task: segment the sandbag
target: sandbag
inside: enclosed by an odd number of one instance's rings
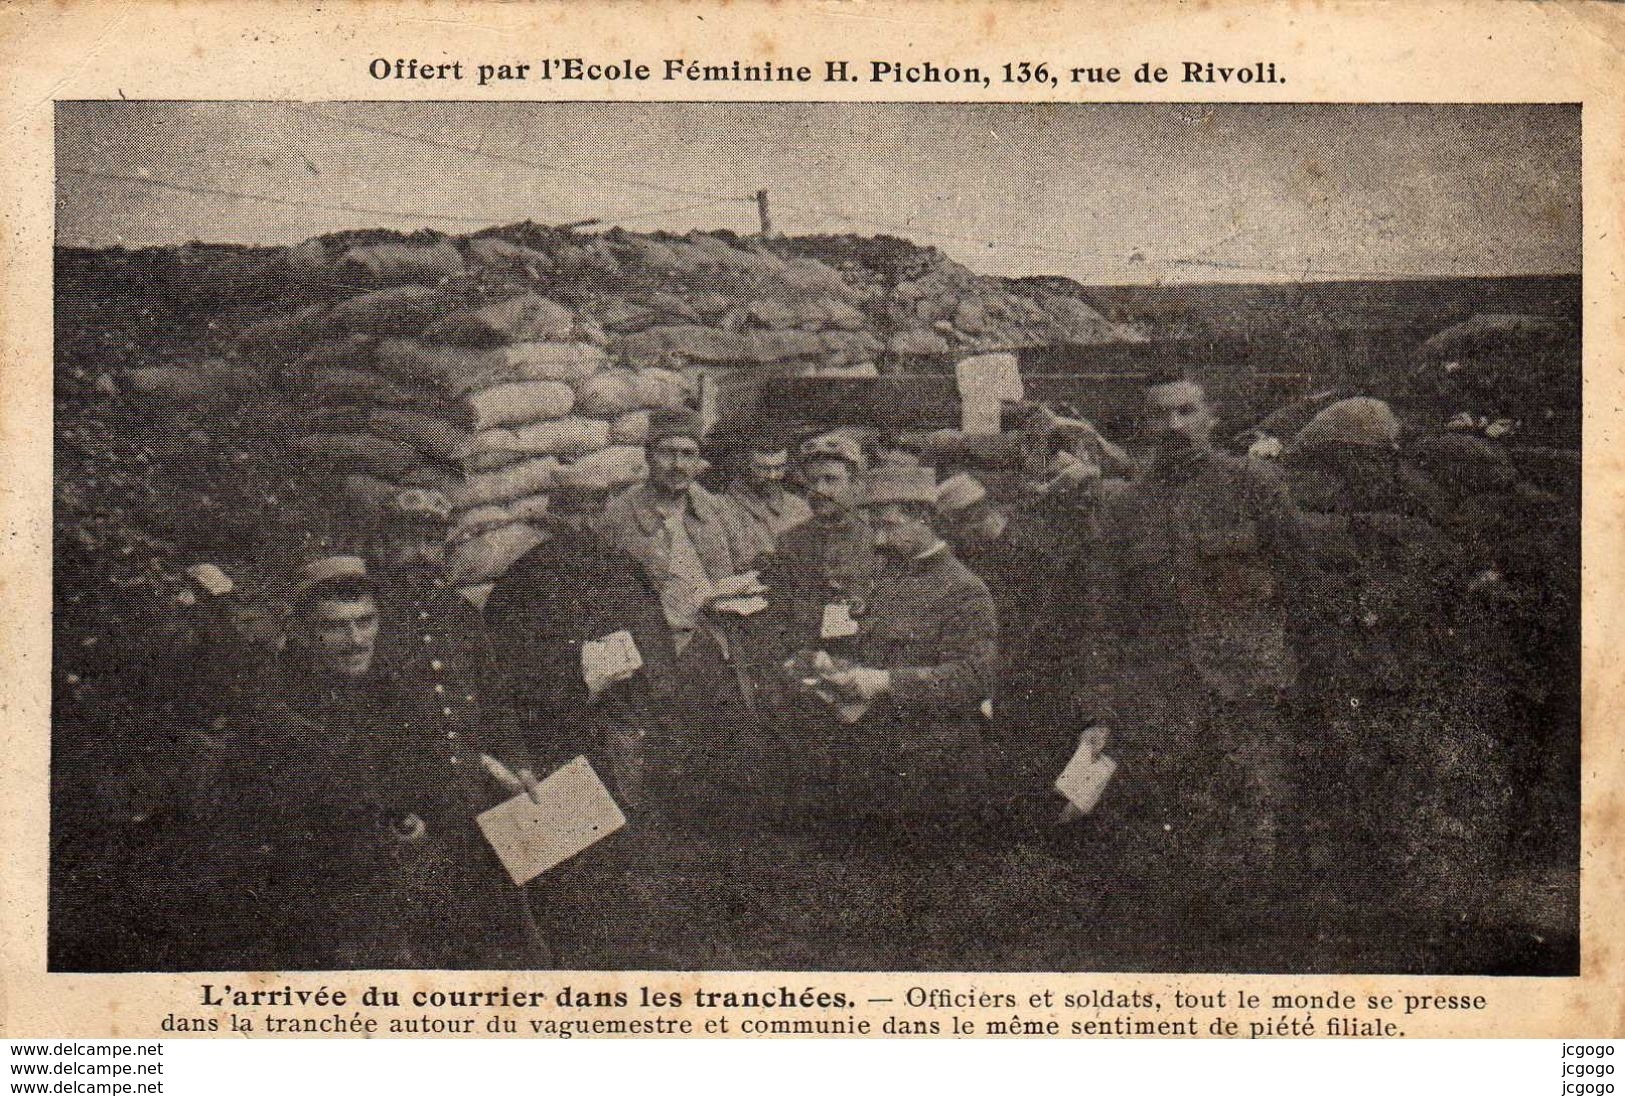
[[[122,375],[125,387],[143,396],[180,401],[207,399],[253,391],[263,386],[263,379],[251,368],[219,359],[211,359],[193,367],[166,365],[143,367],[125,370]]]
[[[330,306],[323,304],[312,304],[286,315],[274,316],[246,326],[239,335],[239,343],[246,349],[260,354],[287,358],[296,356],[312,343],[320,339],[329,328],[328,318]]]
[[[746,356],[749,360],[764,363],[770,363],[815,357],[823,352],[823,343],[818,333],[795,330],[782,331],[752,331],[745,334]]]
[[[498,237],[478,237],[467,241],[467,251],[474,261],[488,268],[497,269],[524,268],[528,273],[538,274],[550,272],[554,265],[552,259],[546,253],[509,242]]]
[[[637,397],[636,374],[629,370],[613,369],[599,372],[588,378],[577,388],[575,407],[577,414],[605,418],[614,418],[631,411],[642,409]]]
[[[537,525],[545,519],[549,511],[550,500],[546,494],[538,494],[514,500],[507,505],[506,509],[515,519]]]
[[[353,474],[343,478],[343,493],[361,511],[383,512],[392,508],[399,494],[403,489],[402,485],[390,482],[371,475]]]
[[[289,445],[289,451],[295,458],[315,467],[337,474],[365,474],[388,480],[398,480],[421,461],[417,451],[399,442],[371,434],[316,434],[294,439]]]
[[[888,342],[887,349],[890,354],[897,356],[940,356],[950,354],[950,347],[946,339],[936,332],[918,329],[895,332]]]
[[[874,362],[882,353],[885,348],[878,338],[865,331],[832,330],[823,332],[820,336],[823,361],[826,365],[834,367],[850,367]]]
[[[453,546],[448,558],[447,579],[452,585],[467,586],[494,580],[501,577],[516,560],[547,539],[545,534],[524,523],[516,523],[494,529]]]
[[[508,425],[525,424],[560,418],[568,414],[575,400],[575,394],[569,385],[554,381],[519,381],[498,384],[469,394],[464,398],[473,416],[470,428],[480,431]]]
[[[355,268],[378,281],[397,282],[435,280],[464,273],[465,269],[461,254],[447,241],[438,241],[429,245],[390,242],[350,247],[340,260],[342,264]]]
[[[537,455],[549,455],[565,458],[580,457],[608,446],[609,426],[604,421],[574,416],[559,419],[525,424],[514,428],[500,428],[479,432],[469,443],[465,456],[486,452],[510,452]]]
[[[447,461],[459,459],[467,449],[473,434],[442,417],[415,410],[396,408],[379,408],[372,411],[368,417],[372,433],[401,442],[432,458]]]
[[[572,463],[560,466],[557,472],[557,485],[561,488],[576,490],[606,490],[640,481],[648,477],[644,448],[631,446],[615,446],[587,455]]]
[[[553,490],[558,484],[559,463],[555,457],[547,456],[527,460],[493,471],[469,475],[465,481],[449,493],[455,507],[460,510],[490,503],[498,503]]]
[[[844,301],[833,297],[825,297],[817,301],[828,321],[836,327],[850,331],[863,330],[867,325],[867,319],[863,312]]]
[[[770,299],[763,299],[750,302],[749,313],[752,319],[762,326],[775,331],[797,327],[802,318],[799,310],[783,302]]]
[[[608,440],[609,444],[618,445],[643,445],[647,440],[650,422],[650,413],[644,409],[620,415],[610,424]]]
[[[678,324],[654,327],[620,337],[611,344],[616,356],[632,366],[662,366],[674,361],[679,362],[719,363],[747,360],[744,341],[739,333],[695,324]]]
[[[284,386],[291,396],[307,404],[321,406],[347,403],[384,404],[402,404],[411,402],[411,396],[384,376],[365,370],[330,367],[316,367],[284,379]]]
[[[448,498],[452,498],[462,490],[464,482],[462,475],[431,464],[420,464],[403,474],[400,480],[401,487],[418,487],[432,491],[436,491]]]
[[[602,347],[590,342],[520,342],[497,351],[514,372],[517,379],[558,381],[574,386],[595,373],[610,366],[609,359]],[[592,334],[587,325],[578,325],[586,335]]]
[[[459,396],[513,381],[555,381],[567,384],[598,371],[607,361],[602,350],[588,344],[564,343],[525,343],[489,350],[437,345],[393,338],[380,345],[374,357],[378,370],[386,375],[417,386],[426,386],[448,395]]]
[[[498,528],[513,524],[516,519],[506,506],[494,504],[473,507],[459,514],[447,537],[448,543],[454,545],[477,537]]]
[[[425,339],[458,345],[489,348],[515,342],[568,341],[572,335],[575,315],[569,308],[530,292],[485,305],[477,310],[453,313],[431,325],[424,333]]]
[[[640,409],[674,408],[683,406],[687,401],[689,394],[688,381],[679,373],[662,369],[646,369],[639,372],[634,379],[633,395]]]
[[[343,301],[334,306],[329,319],[329,327],[335,331],[366,335],[378,338],[415,335],[428,325],[446,314],[452,306],[450,299],[439,289],[416,285],[404,285],[359,295]]]
[[[493,471],[520,463],[531,458],[528,454],[511,450],[490,450],[477,452],[468,452],[462,459],[463,468],[469,474]]]

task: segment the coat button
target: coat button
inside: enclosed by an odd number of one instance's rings
[[[442,712],[444,716],[450,717],[453,713],[451,707],[443,707]]]
[[[433,688],[436,694],[444,694],[445,690],[445,686],[442,684],[436,683]]]
[[[419,614],[419,618],[425,620],[429,618],[429,614],[427,610],[420,610]]]
[[[424,634],[422,638],[424,643],[433,643],[433,636],[429,634]]]
[[[460,758],[454,755],[449,758],[449,764],[456,765],[460,763]]]
[[[441,660],[437,659],[431,661],[431,669],[438,671],[443,670],[443,664]]]
[[[454,740],[458,738],[458,733],[455,731],[447,731],[447,738],[450,740]]]

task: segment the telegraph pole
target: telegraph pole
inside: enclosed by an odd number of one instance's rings
[[[768,193],[767,189],[759,189],[756,193],[756,200],[758,208],[760,222],[761,236],[765,238],[772,236],[772,226],[769,208]]]

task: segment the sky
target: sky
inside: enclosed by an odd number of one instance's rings
[[[888,234],[934,245],[979,272],[1007,276],[1058,274],[1100,284],[1575,273],[1581,268],[1579,108],[1560,105],[437,103],[96,102],[57,104],[58,243],[71,246],[149,246],[190,241],[287,244],[347,227],[434,228],[455,233],[524,220],[558,224],[592,218],[633,231],[759,230],[754,192],[766,188],[776,232]]]

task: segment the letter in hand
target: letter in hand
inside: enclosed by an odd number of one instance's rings
[[[839,695],[852,700],[869,703],[891,690],[891,676],[888,671],[859,666],[823,674],[823,681],[834,688]]]

